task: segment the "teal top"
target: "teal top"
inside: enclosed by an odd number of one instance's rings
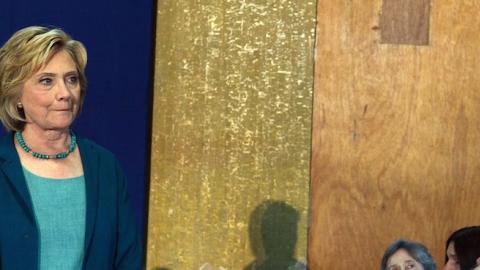
[[[39,231],[39,270],[81,270],[84,254],[86,207],[85,180],[83,175],[79,177],[60,179],[54,179],[42,177],[34,174],[23,167],[23,171],[32,201],[36,221]]]

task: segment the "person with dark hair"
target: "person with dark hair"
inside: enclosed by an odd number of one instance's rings
[[[451,234],[446,243],[446,253],[444,270],[480,270],[480,226],[470,226],[459,229]]]
[[[381,263],[380,270],[436,270],[436,266],[435,262],[433,258],[426,247],[420,243],[408,240],[402,239],[394,241],[385,251]]]
[[[115,156],[109,151],[89,140],[78,136],[71,127],[83,105],[87,83],[85,75],[87,53],[83,43],[73,39],[61,29],[32,26],[16,31],[0,49],[0,120],[9,133],[0,139],[0,269],[79,270],[95,269],[137,270],[143,267],[142,249],[126,186],[126,178]]]
[[[283,201],[267,200],[262,203],[252,212],[249,227],[250,242],[253,254],[257,258],[243,269],[245,270],[267,270],[274,269],[303,270],[308,269],[306,265],[295,258],[295,252],[297,240],[297,229],[300,218],[300,212],[290,205]]]

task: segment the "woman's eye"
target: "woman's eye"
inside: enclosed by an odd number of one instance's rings
[[[415,264],[411,263],[413,264],[407,264],[405,269],[416,269]]]
[[[41,78],[39,82],[41,85],[46,86],[51,86],[51,85],[53,81],[51,78]]]
[[[68,76],[66,79],[67,83],[71,85],[75,85],[78,84],[78,80],[79,81],[77,76],[75,75],[71,75],[73,76]]]

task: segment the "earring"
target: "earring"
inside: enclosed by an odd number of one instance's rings
[[[23,109],[23,104],[20,102],[17,103],[17,108],[19,109]]]

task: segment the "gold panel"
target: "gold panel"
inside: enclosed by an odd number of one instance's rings
[[[313,52],[316,4],[314,0],[250,1],[166,1],[158,2],[150,194],[147,250],[147,269],[243,269],[263,266],[272,269],[295,263],[300,266],[306,259],[307,237],[313,74]]]

